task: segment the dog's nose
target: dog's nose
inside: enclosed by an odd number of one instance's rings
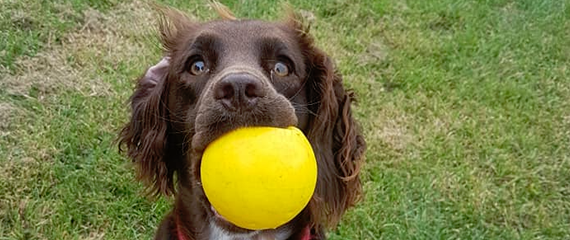
[[[226,76],[217,83],[214,88],[214,96],[216,100],[221,101],[222,104],[230,109],[248,109],[256,105],[259,98],[264,97],[266,93],[260,80],[257,80],[254,76],[244,73],[238,73]]]

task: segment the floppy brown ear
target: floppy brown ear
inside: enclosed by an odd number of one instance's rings
[[[345,211],[359,200],[361,193],[361,183],[358,176],[366,147],[365,141],[351,111],[351,104],[354,100],[353,92],[345,90],[341,76],[336,70],[333,62],[324,52],[313,45],[313,39],[308,34],[308,27],[303,26],[299,20],[289,20],[289,24],[295,29],[301,48],[304,52],[308,76],[306,81],[309,111],[316,114],[310,116],[308,137],[313,146],[317,158],[319,174],[314,198],[310,204],[310,209],[316,221],[325,220],[329,226],[335,226]]]
[[[167,157],[168,138],[167,133],[168,132],[167,113],[165,107],[167,96],[165,77],[169,63],[167,58],[149,69],[138,81],[136,89],[130,100],[132,113],[130,120],[123,128],[119,137],[119,148],[121,152],[125,152],[137,167],[137,178],[145,183],[150,193],[154,195],[161,193],[169,195],[174,189],[173,179],[174,169],[168,161],[173,161]]]
[[[354,99],[354,92],[346,91],[342,85],[342,78],[334,69],[331,61],[326,55],[314,55],[309,86],[309,103],[317,103],[311,111],[317,113],[310,122],[309,138],[314,144],[319,166],[319,177],[317,185],[316,194],[326,205],[327,222],[334,226],[347,209],[355,204],[359,199],[361,192],[361,183],[358,175],[361,167],[366,146],[365,141],[351,113],[351,104]]]
[[[162,194],[169,195],[174,192],[174,175],[181,162],[179,153],[168,133],[169,127],[167,106],[168,92],[168,79],[172,69],[171,64],[174,60],[169,56],[176,56],[179,46],[183,46],[184,37],[190,34],[182,34],[193,29],[194,23],[185,15],[177,10],[164,7],[154,6],[160,12],[159,27],[161,40],[166,57],[161,60],[158,64],[148,69],[144,75],[138,80],[136,89],[131,98],[131,107],[132,113],[130,121],[123,128],[119,137],[119,143],[120,151],[125,152],[130,159],[134,162],[137,168],[137,178],[145,183],[150,193],[154,195]]]

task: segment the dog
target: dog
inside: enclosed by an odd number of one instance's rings
[[[325,229],[335,227],[344,213],[360,199],[362,193],[359,172],[364,159],[366,143],[351,110],[351,104],[355,99],[353,92],[344,88],[342,78],[330,57],[315,45],[307,24],[291,10],[286,18],[278,21],[238,20],[227,8],[217,5],[216,9],[222,19],[204,22],[194,21],[178,10],[162,7],[159,25],[160,37],[165,57],[157,64],[151,67],[139,78],[130,102],[132,114],[130,120],[122,129],[119,136],[119,148],[135,164],[138,179],[145,182],[150,195],[174,196],[174,209],[162,220],[154,239],[202,240],[221,239],[303,239],[326,239]],[[313,146],[318,166],[317,185],[310,202],[294,219],[276,229],[254,230],[243,229],[228,222],[215,211],[206,198],[201,185],[200,170],[201,157],[207,145],[225,133],[246,126],[299,127]]]

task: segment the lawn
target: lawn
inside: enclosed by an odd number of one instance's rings
[[[326,50],[336,61],[348,87],[354,89],[359,99],[354,111],[364,130],[369,147],[362,177],[365,193],[362,201],[346,215],[339,227],[329,234],[330,239],[570,239],[570,2],[563,0],[384,0],[350,1],[291,0],[291,5],[313,21],[312,32],[317,39],[317,45]],[[0,239],[150,239],[159,221],[169,208],[171,199],[150,199],[142,195],[143,186],[134,181],[133,168],[113,144],[120,126],[129,119],[127,102],[137,77],[149,66],[158,61],[161,53],[156,36],[156,15],[145,2],[133,0],[60,0],[54,1],[18,0],[0,0]],[[266,1],[223,1],[241,18],[278,19],[282,12],[282,4]],[[217,17],[204,1],[165,1],[160,2],[179,8],[201,20]]]

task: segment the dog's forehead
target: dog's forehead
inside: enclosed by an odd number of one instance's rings
[[[290,36],[285,31],[284,24],[276,22],[271,22],[256,20],[225,20],[223,21],[215,21],[207,23],[204,26],[205,28],[215,32],[231,39],[257,38],[264,37],[277,37],[286,39]]]
[[[259,44],[261,40],[265,40],[269,39],[278,41],[290,48],[294,49],[296,46],[292,30],[285,24],[277,22],[271,22],[256,20],[225,20],[221,21],[214,21],[203,24],[199,35],[203,35],[216,36],[218,40],[231,49],[236,50],[246,48],[255,47]]]

